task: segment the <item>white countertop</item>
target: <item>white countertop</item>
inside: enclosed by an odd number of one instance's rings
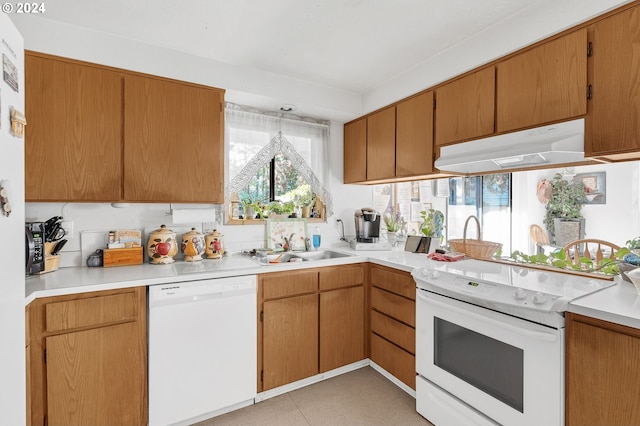
[[[248,275],[307,268],[339,265],[371,261],[411,272],[413,266],[429,261],[426,256],[398,251],[370,252],[355,251],[348,248],[342,249],[330,248],[334,250],[352,255],[347,257],[300,263],[286,263],[274,265],[261,265],[247,257],[238,253],[219,259],[206,259],[196,262],[177,261],[171,264],[161,265],[145,263],[141,265],[103,268],[99,267],[75,267],[61,268],[56,271],[45,274],[28,276],[25,281],[25,305],[37,298],[104,290],[198,280],[244,275]]]
[[[130,287],[143,286],[244,275],[260,274],[280,271],[368,262],[410,272],[415,268],[425,266],[432,262],[425,255],[406,252],[398,248],[390,251],[357,251],[342,247],[328,249],[352,255],[348,257],[297,263],[286,263],[275,265],[261,265],[241,254],[233,254],[220,259],[204,260],[197,262],[178,261],[167,265],[154,265],[146,263],[142,265],[121,267],[101,268],[78,267],[64,268],[45,274],[26,277],[25,305],[37,298]],[[568,311],[640,329],[640,297],[637,293],[633,284],[619,279],[619,284],[573,301],[568,305]]]
[[[574,301],[569,304],[567,311],[607,321],[640,329],[640,296],[636,291],[635,287],[632,283],[619,279],[617,285],[589,295],[585,296]]]

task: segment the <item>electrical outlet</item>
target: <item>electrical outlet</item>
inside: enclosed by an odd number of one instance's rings
[[[206,222],[202,223],[202,229],[203,233],[208,233],[214,230],[216,227],[214,222]]]
[[[64,229],[65,233],[65,239],[71,239],[73,238],[73,234],[74,222],[72,221],[64,221],[62,222],[61,223],[61,227]]]

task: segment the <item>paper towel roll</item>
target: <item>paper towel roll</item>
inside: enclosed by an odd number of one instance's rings
[[[172,216],[173,224],[188,224],[210,222],[215,222],[215,209],[211,208],[202,208],[200,209],[172,209]]]

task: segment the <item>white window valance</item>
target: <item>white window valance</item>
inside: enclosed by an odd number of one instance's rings
[[[298,172],[302,176],[325,205],[327,217],[332,215],[332,201],[328,185],[330,181],[330,171],[328,161],[329,129],[328,123],[281,113],[268,113],[228,103],[225,106],[225,153],[227,161],[225,181],[228,185],[225,189],[225,202],[228,206],[232,195],[243,189],[262,167],[268,164],[275,155],[281,153],[290,160]]]

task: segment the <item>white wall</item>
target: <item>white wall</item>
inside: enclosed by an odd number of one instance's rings
[[[17,68],[18,91],[14,91],[4,82],[0,83],[1,94],[0,99],[0,186],[5,188],[12,213],[7,217],[0,213],[0,285],[2,289],[0,302],[0,423],[8,425],[25,425],[25,398],[26,394],[25,365],[25,326],[24,281],[25,259],[21,244],[24,239],[24,149],[25,139],[15,137],[10,134],[10,106],[24,112],[24,64],[22,50],[22,39],[7,15],[0,12],[0,52]]]

